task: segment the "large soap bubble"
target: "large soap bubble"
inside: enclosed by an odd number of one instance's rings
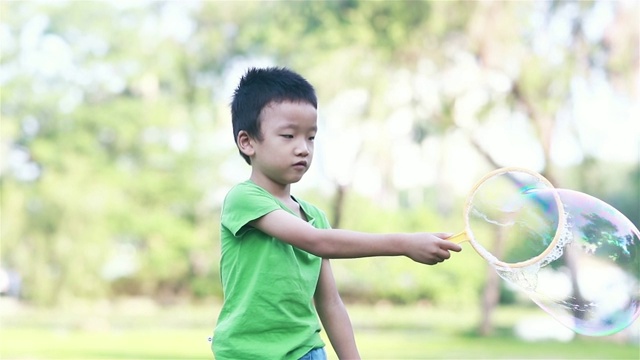
[[[640,314],[640,233],[634,224],[615,208],[592,196],[572,190],[555,189],[551,183],[539,174],[523,168],[503,168],[490,172],[477,182],[467,199],[464,210],[465,230],[449,239],[455,242],[469,241],[473,247],[497,272],[500,276],[526,293],[533,301],[563,324],[578,333],[591,336],[610,335],[630,326]]]
[[[540,229],[546,229],[547,233],[536,232],[526,235],[520,244],[542,244],[533,251],[537,254],[550,237],[550,228],[560,223],[557,219],[564,217],[564,221],[558,241],[537,261],[522,267],[503,266],[498,263],[492,263],[500,276],[522,290],[543,309],[563,324],[578,333],[593,336],[611,335],[629,326],[640,316],[640,233],[633,223],[617,210],[599,199],[577,191],[562,189],[537,189],[528,194],[540,204],[540,209],[548,209],[548,214],[541,219]],[[507,248],[504,257],[521,256],[526,246]],[[565,214],[558,215],[555,205],[558,194]]]

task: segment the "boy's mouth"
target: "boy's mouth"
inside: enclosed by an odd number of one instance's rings
[[[300,161],[292,165],[295,167],[302,167],[306,168],[308,166],[308,162],[306,161]]]

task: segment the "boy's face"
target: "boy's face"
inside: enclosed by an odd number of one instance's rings
[[[284,101],[279,103],[273,102],[264,107],[260,115],[260,131],[262,136],[262,140],[251,139],[251,148],[252,154],[247,154],[251,157],[252,173],[252,179],[260,181],[269,181],[281,185],[288,185],[299,181],[309,168],[313,159],[314,147],[314,140],[317,130],[317,111],[311,104],[304,102],[296,102]]]

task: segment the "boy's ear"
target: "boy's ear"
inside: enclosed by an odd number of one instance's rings
[[[250,157],[254,154],[255,151],[253,145],[254,140],[252,139],[246,131],[242,130],[238,132],[237,141],[237,145],[240,151],[244,154]]]

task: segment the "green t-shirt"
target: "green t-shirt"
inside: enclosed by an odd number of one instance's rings
[[[319,335],[320,326],[313,302],[313,297],[318,280],[321,264],[321,258],[283,242],[252,227],[248,223],[279,208],[292,213],[282,202],[250,180],[234,186],[227,195],[223,205],[221,219],[221,254],[220,270],[224,296],[224,301],[215,331],[212,348],[216,359],[298,359],[312,349],[325,346]],[[325,213],[310,204],[295,198],[311,225],[317,228],[330,228]]]

